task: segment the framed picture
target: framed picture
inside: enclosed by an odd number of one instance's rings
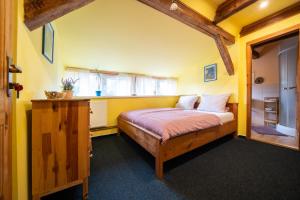
[[[212,65],[205,66],[204,69],[204,82],[208,82],[217,80],[217,64],[210,64]]]
[[[42,53],[47,60],[52,64],[54,60],[54,30],[51,24],[49,23],[43,26],[42,50]]]

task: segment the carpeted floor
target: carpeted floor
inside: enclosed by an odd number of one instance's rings
[[[166,200],[189,199],[197,200],[201,199],[206,200],[214,199],[218,200],[223,199],[233,200],[237,199],[242,200],[295,199],[300,199],[300,153],[295,151],[253,141],[248,141],[244,139],[233,139],[228,137],[200,148],[190,153],[167,162],[165,166],[165,181],[160,181],[155,178],[154,169],[154,158],[132,141],[125,136],[106,136],[108,137],[97,138],[93,140],[94,157],[91,162],[91,171],[89,200]],[[81,187],[75,187],[42,199],[49,200],[56,200],[80,199],[81,195]]]

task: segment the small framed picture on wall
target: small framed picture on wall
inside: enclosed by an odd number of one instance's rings
[[[42,53],[47,60],[52,64],[54,60],[54,30],[51,24],[49,23],[43,26],[42,50]]]
[[[208,65],[204,67],[204,82],[208,82],[217,80],[217,64],[210,64],[212,65]]]

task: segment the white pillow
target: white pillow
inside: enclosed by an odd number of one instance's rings
[[[180,96],[180,97],[176,105],[176,108],[189,109],[189,110],[194,109],[194,106],[198,99],[198,96],[194,96],[195,95],[191,96]]]
[[[222,94],[218,95],[203,95],[201,96],[201,100],[200,104],[197,109],[202,111],[215,112],[226,112],[226,105],[230,96],[230,94]]]

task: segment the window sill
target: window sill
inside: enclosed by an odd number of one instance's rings
[[[138,98],[157,98],[174,97],[178,97],[181,95],[158,95],[152,96],[154,95],[150,95],[148,96],[81,96],[73,97],[73,99],[129,99],[133,98],[131,99]]]

